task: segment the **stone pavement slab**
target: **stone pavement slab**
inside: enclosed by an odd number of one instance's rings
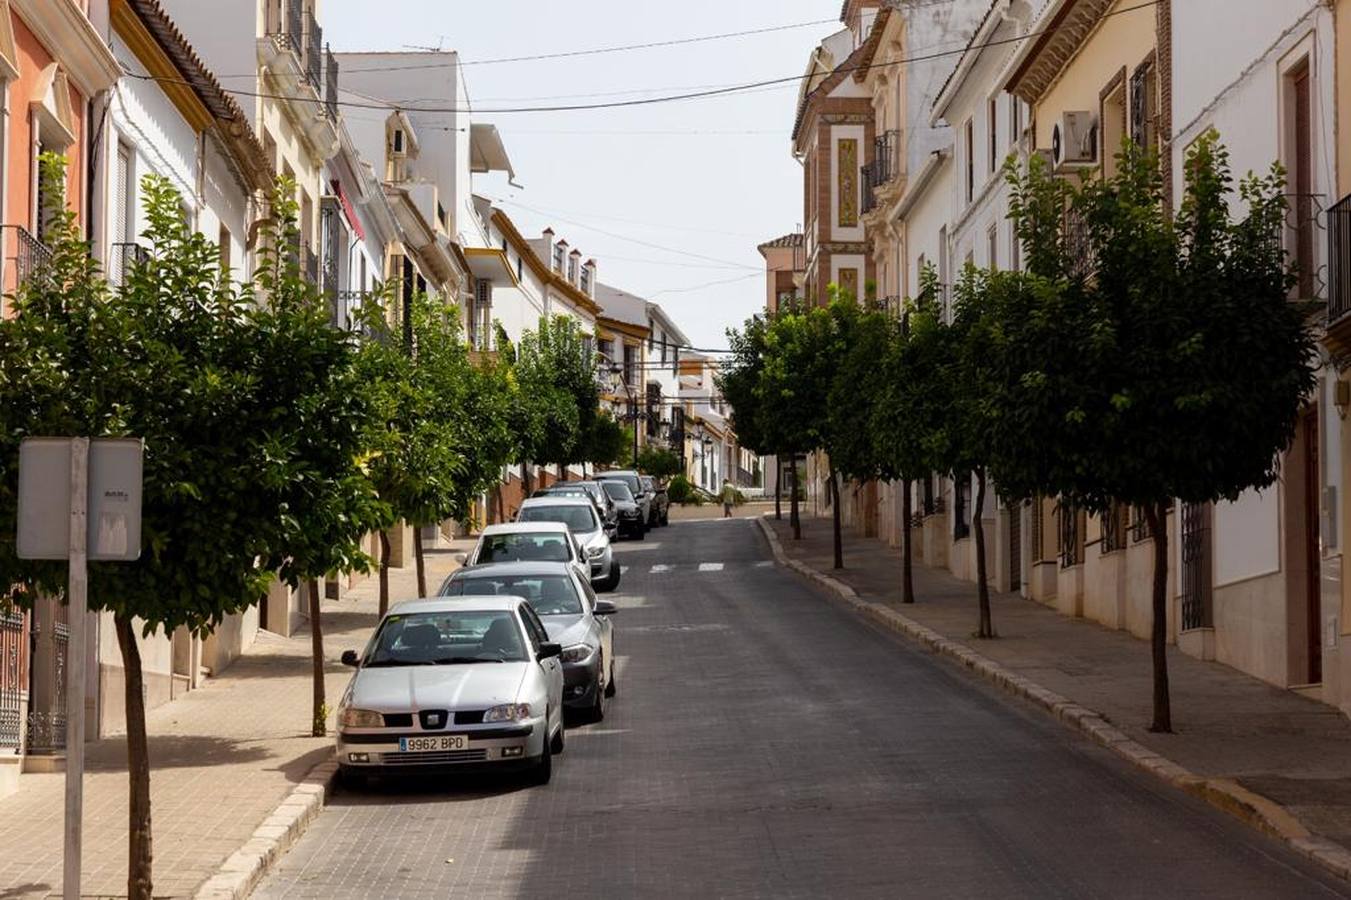
[[[1219,663],[1198,660],[1168,647],[1174,734],[1150,734],[1152,674],[1148,642],[1083,619],[1074,619],[1015,594],[991,592],[997,640],[974,639],[977,622],[975,587],[943,570],[914,566],[916,604],[900,604],[900,552],[878,540],[846,533],[843,570],[834,571],[830,521],[803,516],[803,540],[793,542],[786,515],[783,521],[766,518],[788,556],[849,586],[864,600],[883,604],[947,639],[956,641],[1030,682],[1096,712],[1130,740],[1208,780],[1232,783],[1279,806],[1315,835],[1351,848],[1351,722],[1336,709],[1271,685]]]
[[[155,896],[189,897],[262,825],[314,768],[332,757],[333,739],[309,736],[311,693],[310,635],[307,627],[289,638],[266,632],[222,674],[176,700],[148,712]],[[0,898],[61,896],[64,774],[22,775],[18,791],[0,800]],[[84,813],[83,894],[99,896],[125,896],[127,863],[127,787],[125,738],[111,737],[87,744]],[[327,698],[334,709],[351,672],[337,662],[344,649],[361,649],[376,618],[378,583],[373,575],[344,593],[343,599],[323,602]],[[435,585],[458,565],[453,558],[470,544],[459,540],[449,549],[427,551],[427,583]],[[391,599],[407,599],[416,596],[415,569],[391,569]]]

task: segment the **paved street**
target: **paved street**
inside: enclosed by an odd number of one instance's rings
[[[383,785],[358,793],[340,793],[257,893],[257,897],[898,897],[1351,897],[1351,890],[1255,832],[1129,768],[1044,715],[995,693],[959,669],[863,623],[772,563],[754,522],[681,522],[621,548],[627,571],[618,599],[619,694],[604,723],[571,729],[551,786],[527,789],[514,780],[471,778]]]

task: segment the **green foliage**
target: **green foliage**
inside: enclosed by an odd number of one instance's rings
[[[942,373],[948,362],[947,355],[949,348],[937,298],[937,277],[931,265],[921,273],[921,292],[905,314],[886,354],[879,362],[881,388],[875,404],[869,430],[885,463],[884,469],[899,478],[919,480],[942,468],[940,441],[946,401]]]
[[[843,477],[860,480],[891,477],[895,472],[873,427],[890,387],[884,365],[899,337],[899,323],[891,316],[875,309],[864,309],[848,298],[839,298],[830,307],[839,354],[837,367],[828,390],[826,444],[832,465]]]
[[[1284,208],[1282,170],[1243,179],[1237,194],[1247,214],[1236,221],[1229,216],[1234,187],[1226,153],[1213,132],[1200,138],[1187,153],[1184,202],[1175,218],[1164,214],[1162,181],[1155,158],[1127,142],[1118,158],[1118,175],[1074,188],[1055,182],[1036,160],[1025,176],[1012,175],[1019,234],[1028,247],[1035,278],[1015,299],[1034,320],[1004,367],[1001,379],[1011,398],[1023,401],[1016,419],[1008,416],[1001,426],[1002,455],[1016,460],[1020,486],[1061,494],[1089,508],[1102,509],[1111,499],[1149,505],[1175,498],[1196,502],[1234,499],[1246,489],[1270,485],[1276,479],[1279,453],[1289,445],[1302,403],[1313,387],[1314,346],[1297,308],[1286,299],[1294,280],[1280,243]],[[1050,228],[1050,207],[1062,195],[1085,226],[1087,267],[1067,265],[1063,234]],[[1048,337],[1054,343],[1041,349],[1053,368],[1034,362],[1027,338]],[[1048,462],[1045,447],[1054,446],[1060,459]]]
[[[604,426],[597,424],[599,393],[596,383],[594,355],[587,352],[584,336],[575,320],[565,316],[541,317],[536,331],[526,331],[515,353],[515,375],[522,404],[511,425],[517,441],[517,461],[559,466],[582,461],[599,447],[591,442],[605,439]]]
[[[602,412],[593,417],[588,433],[584,437],[581,461],[588,462],[600,467],[607,467],[630,462],[632,458],[633,429],[624,425],[607,412]]]
[[[834,320],[830,310],[818,307],[781,313],[769,322],[764,338],[764,359],[762,371],[754,392],[754,400],[759,410],[759,422],[766,444],[781,452],[808,452],[825,447],[829,428],[828,414],[833,376],[840,352]]]
[[[638,470],[659,480],[663,480],[680,474],[683,470],[681,458],[673,451],[668,448],[649,445],[640,450],[637,460],[637,466]]]
[[[773,453],[775,448],[768,443],[769,433],[760,425],[763,411],[757,397],[765,359],[765,338],[769,324],[763,316],[755,316],[746,320],[742,330],[728,329],[727,336],[731,353],[725,360],[715,381],[722,395],[731,407],[731,421],[741,446],[758,454]]]
[[[703,500],[687,476],[683,474],[673,476],[667,487],[668,497],[671,503],[684,504],[693,503],[697,505],[702,504]]]

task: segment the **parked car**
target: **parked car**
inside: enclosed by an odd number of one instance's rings
[[[590,578],[591,566],[580,538],[561,522],[507,522],[485,527],[472,551],[461,556],[459,561],[466,567],[495,563],[523,561],[549,561],[570,563],[583,577]]]
[[[618,481],[626,485],[633,496],[634,501],[641,509],[644,523],[649,520],[651,508],[651,497],[645,490],[640,479],[639,473],[633,470],[616,470],[605,472],[597,473],[596,479],[603,482],[610,481]]]
[[[526,499],[518,512],[517,523],[559,523],[566,526],[576,538],[589,564],[589,580],[603,591],[611,591],[618,587],[622,569],[613,556],[610,538],[590,498],[546,495]]]
[[[603,480],[601,483],[616,505],[618,512],[619,533],[621,537],[626,533],[640,540],[644,539],[647,527],[642,508],[636,503],[630,490],[623,482],[615,480]]]
[[[669,524],[669,498],[664,486],[651,476],[641,475],[640,480],[651,499],[650,510],[648,522],[650,526],[665,525]]]
[[[523,562],[491,565],[459,570],[449,577],[438,592],[444,596],[460,596],[469,605],[481,595],[511,595],[525,598],[544,623],[549,639],[561,645],[564,680],[564,705],[585,714],[592,722],[604,719],[606,700],[615,695],[613,625],[609,617],[617,611],[614,603],[596,598],[586,580],[576,576],[575,570],[561,563]]]
[[[350,649],[342,654],[342,662],[357,669],[338,703],[336,749],[341,773],[348,782],[361,782],[372,772],[423,771],[433,768],[481,765],[526,768],[533,783],[544,784],[552,777],[552,757],[564,749],[562,646],[548,640],[545,626],[526,599],[513,596],[477,596],[472,603],[442,597],[397,603],[382,619],[362,654]],[[573,571],[566,563],[554,563],[567,573]]]
[[[588,498],[593,501],[606,527],[613,538],[617,533],[617,511],[613,502],[596,481],[585,482],[563,482],[534,491],[530,497],[557,496],[571,496]]]

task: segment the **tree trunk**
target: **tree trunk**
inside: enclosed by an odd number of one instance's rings
[[[532,492],[530,470],[530,464],[526,463],[522,463],[522,477],[524,493],[524,497],[529,498]]]
[[[312,650],[313,699],[312,708],[312,737],[322,737],[326,735],[327,707],[325,693],[324,655],[321,616],[321,598],[318,579],[311,578],[304,581],[308,596]]]
[[[1166,652],[1167,630],[1167,597],[1168,541],[1166,529],[1166,503],[1146,504],[1145,510],[1147,522],[1151,530],[1154,543],[1154,558],[1151,643],[1153,671],[1153,719],[1148,731],[1167,733],[1172,733],[1169,683]]]
[[[781,495],[782,489],[782,467],[777,455],[775,457],[776,468],[775,491],[775,520],[782,521],[782,499]]]
[[[799,510],[797,464],[795,452],[790,461],[790,488],[791,492],[790,503],[790,523],[792,527],[794,540],[801,540],[801,526]]]
[[[389,573],[391,554],[391,543],[387,531],[381,530],[379,534],[379,539],[381,554],[379,565],[379,614],[383,617],[389,607]]]
[[[903,495],[902,500],[902,602],[906,604],[914,603],[911,523],[912,511],[912,500],[911,496],[912,482],[908,479],[903,479],[902,484]]]
[[[830,468],[830,483],[833,512],[833,537],[834,569],[844,569],[842,549],[840,494],[838,477],[832,464]]]
[[[413,540],[418,594],[418,598],[426,598],[428,594],[425,574],[424,557],[421,526],[414,524],[413,529]]]
[[[983,509],[986,491],[986,473],[983,466],[976,468],[977,490],[974,507],[973,528],[975,546],[979,611],[979,628],[977,636],[982,639],[997,637],[993,627],[987,578],[983,521]]]
[[[126,716],[129,789],[129,857],[127,890],[129,900],[150,900],[152,893],[152,849],[150,775],[145,717],[143,672],[138,644],[130,619],[119,615],[113,620],[124,667],[124,699]]]

